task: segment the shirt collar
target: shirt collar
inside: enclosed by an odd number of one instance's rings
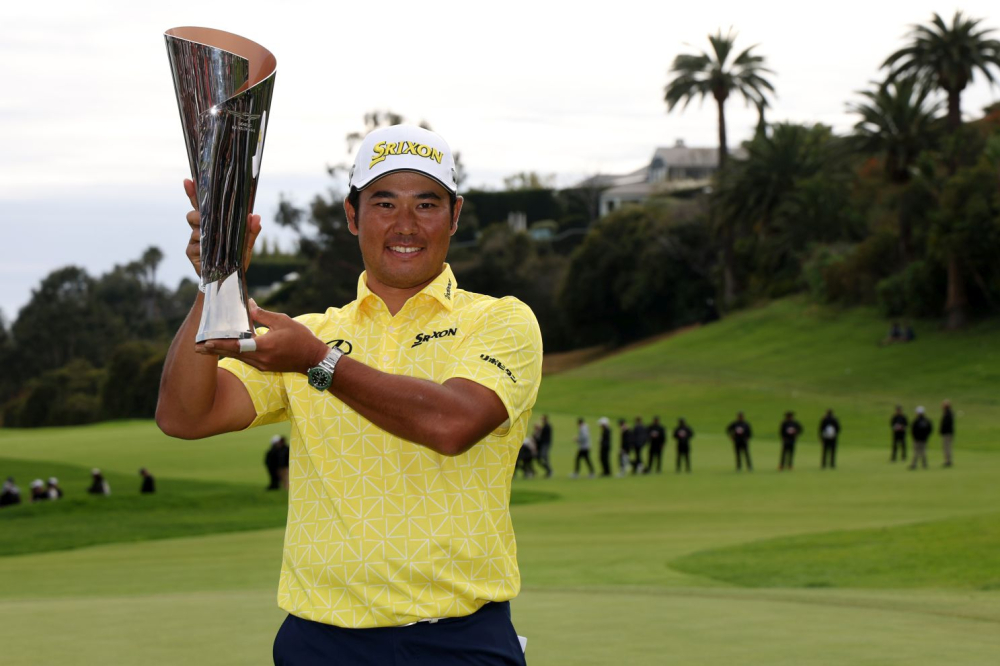
[[[445,263],[442,272],[430,283],[411,299],[423,296],[431,297],[438,302],[449,312],[453,310],[455,294],[457,290],[457,282],[449,264]],[[369,289],[367,282],[367,271],[360,274],[357,290],[357,301],[359,308],[369,299],[375,299],[381,303],[381,298]]]

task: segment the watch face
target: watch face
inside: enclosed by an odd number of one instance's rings
[[[332,379],[331,373],[321,367],[314,367],[308,371],[308,380],[310,385],[321,390],[325,390],[330,386]]]

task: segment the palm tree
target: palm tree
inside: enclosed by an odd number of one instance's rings
[[[719,170],[725,167],[728,152],[724,105],[731,93],[738,92],[749,103],[755,104],[762,115],[767,103],[767,94],[774,94],[773,85],[761,75],[774,73],[764,66],[764,57],[752,54],[755,45],[745,49],[730,62],[736,36],[731,30],[724,36],[720,29],[714,36],[710,35],[711,52],[703,52],[697,55],[683,54],[676,56],[670,71],[674,78],[665,87],[665,100],[670,112],[683,100],[682,110],[695,98],[703,99],[710,95],[716,101],[718,112],[719,158]]]
[[[943,102],[928,100],[931,89],[914,76],[884,81],[871,90],[859,92],[865,101],[848,105],[849,110],[861,117],[856,124],[854,139],[859,150],[866,153],[883,155],[885,175],[889,182],[904,187],[911,179],[912,170],[920,153],[934,146],[938,133],[938,116]],[[908,264],[912,257],[911,231],[908,215],[901,205],[898,220],[901,248],[904,259]]]
[[[153,319],[157,317],[156,301],[156,272],[159,264],[163,258],[163,253],[157,246],[151,246],[144,251],[140,263],[146,276],[147,288],[146,303],[147,319]]]
[[[950,26],[935,12],[929,25],[914,25],[910,33],[911,43],[888,57],[882,67],[890,69],[890,78],[913,73],[946,92],[948,106],[947,123],[952,135],[956,136],[962,124],[961,111],[961,94],[978,70],[990,83],[994,82],[992,69],[1000,69],[1000,41],[988,37],[995,30],[979,28],[981,19],[965,18],[961,11],[956,11]],[[966,320],[968,304],[961,258],[955,250],[948,250],[946,259],[948,280],[946,310],[949,328],[959,328]],[[948,161],[948,175],[954,175],[959,167],[955,158]]]
[[[953,132],[961,126],[961,93],[972,80],[977,69],[993,84],[992,68],[1000,68],[1000,41],[987,37],[995,30],[979,28],[981,19],[965,18],[961,11],[956,11],[950,26],[935,12],[929,25],[914,25],[910,33],[910,44],[889,56],[881,67],[890,69],[889,79],[915,74],[947,93],[948,110],[947,117],[949,129]]]
[[[684,109],[695,98],[703,99],[711,95],[717,104],[719,145],[718,164],[720,174],[727,164],[728,151],[724,104],[732,92],[738,92],[747,102],[756,105],[761,119],[768,103],[766,94],[775,92],[772,84],[761,75],[774,73],[764,66],[764,57],[752,54],[753,46],[747,48],[730,61],[736,36],[731,30],[724,36],[720,30],[714,35],[708,35],[712,52],[703,52],[697,55],[683,54],[676,56],[670,71],[673,77],[664,90],[669,113],[682,101]],[[736,296],[735,274],[734,230],[723,223],[719,228],[722,244],[723,284],[723,303],[731,306]]]

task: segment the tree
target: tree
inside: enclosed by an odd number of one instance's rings
[[[756,45],[745,49],[729,63],[730,56],[734,51],[735,34],[731,30],[724,37],[720,29],[714,36],[710,35],[711,52],[703,52],[697,55],[683,54],[676,56],[670,71],[674,76],[665,89],[665,100],[668,106],[668,112],[673,110],[678,103],[684,101],[683,109],[694,99],[711,96],[716,102],[718,114],[719,160],[719,169],[725,168],[728,152],[724,103],[732,93],[739,93],[747,102],[756,105],[761,117],[766,106],[768,93],[774,94],[774,86],[762,75],[774,73],[764,66],[764,58],[751,53]]]
[[[758,135],[746,145],[747,157],[731,162],[726,178],[715,194],[716,234],[737,234],[740,264],[746,277],[756,277],[761,292],[774,297],[797,288],[801,271],[801,255],[810,243],[843,240],[861,236],[858,221],[849,202],[852,176],[843,140],[833,136],[829,128],[821,125],[810,126],[780,123],[771,127],[771,133]]]
[[[670,208],[647,205],[625,207],[602,218],[590,229],[584,241],[574,252],[559,295],[559,304],[578,344],[587,345],[612,341],[620,344],[700,320],[704,317],[706,300],[712,296],[713,290],[706,267],[711,265],[712,248],[706,226],[700,217],[684,220]]]
[[[947,93],[947,124],[952,133],[962,125],[961,106],[961,95],[978,69],[992,84],[994,80],[992,70],[1000,67],[1000,41],[987,37],[995,30],[980,28],[981,19],[966,18],[961,11],[956,11],[950,26],[935,12],[929,25],[912,25],[909,44],[888,57],[882,67],[890,70],[889,79],[915,75]]]
[[[163,258],[163,253],[157,246],[151,246],[144,251],[141,257],[140,262],[145,270],[146,292],[145,298],[147,318],[154,319],[158,317],[156,305],[157,292],[156,281],[156,273],[158,266]]]
[[[718,161],[720,178],[724,178],[728,155],[725,102],[733,92],[739,93],[747,102],[755,105],[759,114],[758,134],[765,134],[763,125],[764,111],[768,104],[768,93],[774,94],[774,86],[762,75],[774,73],[764,66],[764,57],[751,53],[756,46],[747,48],[730,61],[736,36],[731,29],[724,37],[720,29],[714,36],[708,35],[712,50],[697,55],[683,54],[676,56],[670,71],[674,76],[664,90],[669,113],[683,100],[683,109],[694,99],[711,96],[717,104],[719,148]],[[723,227],[721,231],[723,275],[723,300],[728,306],[734,302],[736,295],[734,247],[735,237],[733,230]]]
[[[882,155],[886,179],[894,185],[905,186],[909,181],[918,156],[924,151],[934,147],[937,139],[937,115],[943,104],[929,100],[931,89],[914,76],[887,80],[870,90],[860,92],[866,101],[848,105],[849,110],[859,115],[860,119],[855,126],[855,141],[858,149],[865,153]],[[900,246],[904,260],[908,264],[913,258],[913,250],[910,218],[904,205],[898,207],[898,219]]]

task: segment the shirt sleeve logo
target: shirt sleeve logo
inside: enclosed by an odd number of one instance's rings
[[[453,327],[440,331],[435,331],[429,334],[419,333],[415,336],[415,340],[411,347],[411,349],[421,345],[431,340],[447,337],[452,337],[457,335],[458,327]]]
[[[516,378],[509,368],[508,368],[501,362],[497,359],[486,354],[480,354],[480,359],[495,366],[503,372],[515,383],[518,383]]]

